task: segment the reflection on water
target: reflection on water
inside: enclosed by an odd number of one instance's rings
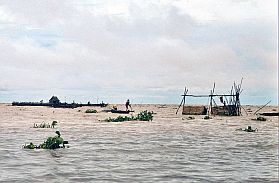
[[[201,116],[193,120],[183,120],[181,116],[174,115],[175,111],[173,106],[158,108],[151,106],[143,107],[154,110],[156,114],[153,122],[135,122],[111,123],[99,121],[99,119],[103,119],[111,114],[104,113],[94,114],[87,116],[73,109],[58,109],[53,117],[52,109],[44,108],[26,108],[20,112],[18,108],[6,107],[1,107],[3,116],[0,122],[0,161],[1,165],[0,174],[0,180],[10,182],[124,182],[244,182],[278,182],[278,124],[277,118],[270,118],[265,122],[250,121],[251,117],[225,118],[216,117],[212,120],[203,120]],[[29,127],[35,122],[46,121],[55,119],[61,122],[59,127],[64,139],[69,141],[70,148],[53,150],[33,150],[21,149],[21,145],[32,141],[37,144],[54,134],[54,129],[34,129]],[[234,130],[238,128],[243,128],[248,125],[259,128],[259,132],[249,133]],[[140,107],[135,110],[140,111]],[[19,112],[18,116],[14,115]],[[39,117],[44,114],[42,118]]]

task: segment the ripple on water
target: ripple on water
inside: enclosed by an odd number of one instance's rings
[[[182,120],[181,116],[176,117],[174,107],[155,109],[150,104],[149,108],[157,113],[152,122],[137,122],[109,123],[97,121],[107,118],[108,113],[98,113],[98,120],[93,114],[87,116],[70,109],[57,109],[56,113],[52,113],[53,109],[43,108],[33,108],[19,112],[27,115],[28,119],[22,117],[15,121],[0,121],[0,124],[8,124],[7,126],[1,125],[4,131],[0,135],[0,180],[11,182],[278,182],[278,126],[275,121],[267,121],[271,124],[257,123],[243,117],[239,120],[232,118],[205,120],[197,118],[193,120]],[[55,150],[23,150],[18,144],[33,142],[42,143],[39,139],[43,139],[53,134],[56,129],[26,129],[36,121],[31,116],[41,114],[46,119],[57,119],[60,123],[60,130],[64,138],[70,142],[70,148]],[[250,122],[259,129],[259,133],[247,133],[234,130],[238,128],[245,128]],[[9,119],[6,115],[5,120]],[[19,121],[22,125],[18,126]]]

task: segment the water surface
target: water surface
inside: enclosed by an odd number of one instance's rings
[[[120,123],[104,122],[102,120],[115,114],[100,112],[100,108],[96,108],[100,113],[94,114],[85,114],[84,111],[88,108],[66,109],[56,109],[44,107],[15,107],[2,104],[0,108],[0,165],[0,182],[278,182],[278,117],[269,117],[268,121],[262,122],[250,120],[256,116],[226,117],[215,117],[211,120],[205,120],[200,116],[195,116],[195,120],[187,120],[185,116],[175,114],[175,106],[164,107],[157,105],[143,105],[133,106],[137,113],[145,109],[156,111],[153,122],[124,122]],[[69,141],[70,148],[54,150],[29,150],[20,148],[22,144],[32,142],[39,145],[49,136],[54,136],[55,129],[32,129],[33,123],[39,123],[43,121],[51,123],[54,119],[59,121],[59,129],[64,139]],[[257,133],[248,133],[234,130],[247,127],[247,124],[259,129]]]

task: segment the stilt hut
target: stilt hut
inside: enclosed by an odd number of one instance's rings
[[[214,82],[213,88],[210,92],[210,94],[208,95],[194,95],[188,94],[188,90],[185,86],[184,94],[180,96],[184,97],[183,98],[176,112],[176,115],[182,105],[182,114],[187,115],[215,115],[236,116],[240,116],[241,112],[240,95],[243,90],[241,88],[243,79],[241,79],[241,83],[238,85],[234,84],[232,87],[231,92],[228,94],[216,94],[214,93],[215,89],[215,84]],[[196,106],[190,105],[186,105],[186,97],[204,97],[209,98],[209,104],[207,105],[202,105]],[[215,101],[219,100],[221,104],[222,105],[217,105]]]

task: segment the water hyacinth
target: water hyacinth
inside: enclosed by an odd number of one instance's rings
[[[39,145],[40,148],[45,149],[53,149],[60,148],[60,144],[61,145],[63,144],[64,146],[63,141],[64,141],[62,137],[54,136],[56,137],[48,137],[48,139],[43,143]]]
[[[97,110],[93,109],[88,109],[84,112],[87,113],[97,113]]]
[[[131,117],[127,116],[119,116],[116,118],[110,118],[110,117],[106,119],[105,120],[105,121],[110,122],[116,122],[131,121],[137,121],[135,120],[142,121],[152,121],[153,119],[153,113],[154,115],[153,111],[149,111],[145,110],[147,111],[143,111],[139,113],[136,117],[132,116]]]
[[[57,135],[53,137],[48,137],[46,141],[45,140],[42,144],[38,145],[34,145],[31,141],[31,143],[27,145],[23,145],[23,148],[28,149],[50,149],[65,148],[65,144],[68,144],[68,141],[64,141],[62,137],[61,138],[60,133],[61,132],[57,131],[56,132]]]
[[[145,111],[140,112],[137,117],[137,120],[142,121],[152,121],[153,119],[153,113],[154,115],[153,111],[149,111],[145,110]]]

